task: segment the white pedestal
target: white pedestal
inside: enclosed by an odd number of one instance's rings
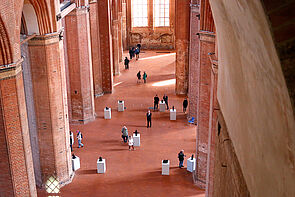
[[[188,160],[187,158],[187,171],[191,172],[195,171],[196,167],[196,160],[194,157],[192,161],[191,158],[191,156]]]
[[[163,163],[163,159],[162,162],[162,175],[169,175],[170,161],[169,159],[168,162],[169,163]]]
[[[174,109],[170,109],[170,120],[176,120],[176,109],[172,110]]]
[[[159,106],[160,111],[159,109],[160,112],[165,112],[166,104],[165,106],[165,101],[161,102],[163,101],[160,101]]]
[[[75,171],[79,169],[80,167],[80,161],[79,157],[75,156],[77,157],[74,159],[72,159],[72,167],[73,171]]]
[[[134,146],[140,146],[140,134],[138,133],[136,137],[135,134],[133,134]]]
[[[111,119],[111,108],[106,109],[105,107],[104,109],[104,119]]]
[[[119,112],[123,112],[124,110],[124,101],[120,101],[122,102],[118,101],[118,110]]]
[[[106,170],[106,166],[105,159],[102,159],[102,161],[99,161],[99,158],[97,161],[97,173],[105,173]]]

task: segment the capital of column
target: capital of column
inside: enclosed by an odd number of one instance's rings
[[[48,34],[37,36],[36,36],[30,40],[28,42],[29,46],[41,46],[57,43],[59,42],[61,37],[62,37],[62,32],[55,32],[53,33]]]
[[[14,63],[8,64],[9,65],[4,65],[0,66],[0,80],[2,80],[13,77],[17,76],[18,74],[22,72],[22,70],[21,63],[22,63],[24,59],[22,58],[20,59]]]
[[[112,26],[115,26],[119,25],[119,20],[115,19],[113,20],[112,21]]]

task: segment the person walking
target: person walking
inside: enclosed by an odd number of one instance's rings
[[[78,144],[78,148],[83,147],[85,146],[82,144],[82,142],[83,136],[81,132],[82,131],[77,130],[77,134]]]
[[[128,58],[126,56],[124,61],[125,69],[129,69],[129,62],[130,62]]]
[[[137,61],[139,59],[139,55],[140,51],[138,47],[135,49],[136,59]]]
[[[128,141],[129,149],[130,151],[132,147],[133,150],[135,150],[134,147],[134,141],[132,136],[129,136]]]
[[[152,114],[149,109],[146,115],[147,119],[147,128],[151,127],[151,120]]]
[[[144,72],[143,77],[144,83],[146,83],[147,75],[145,71]]]
[[[159,99],[160,98],[156,95],[154,98],[154,110],[157,109],[158,109]]]
[[[133,56],[133,51],[131,47],[130,47],[129,51],[130,59],[131,60]]]
[[[163,99],[165,102],[167,110],[169,109],[168,102],[168,96],[164,94]]]
[[[70,131],[70,141],[71,153],[73,151],[74,137],[74,135],[72,131]]]
[[[137,83],[140,83],[141,79],[141,72],[140,70],[137,74]]]
[[[188,102],[186,97],[183,102],[183,112],[186,113],[186,109],[188,105]]]
[[[127,142],[128,138],[128,130],[126,126],[123,126],[121,133],[122,131],[122,138],[125,144]]]
[[[178,154],[179,164],[179,168],[185,167],[183,165],[184,157],[186,157],[186,155],[184,155],[184,150],[181,150]]]

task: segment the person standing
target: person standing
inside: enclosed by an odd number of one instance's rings
[[[158,109],[159,99],[160,98],[156,95],[154,98],[154,110],[157,109]]]
[[[140,83],[141,79],[141,72],[140,70],[137,74],[137,83]]]
[[[143,77],[144,83],[146,83],[147,75],[145,71],[144,72]]]
[[[128,58],[126,56],[124,61],[125,69],[129,69],[129,62],[130,62]]]
[[[137,61],[139,58],[139,54],[140,52],[138,46],[135,50],[136,58]]]
[[[122,131],[122,138],[125,144],[127,142],[128,136],[128,130],[126,126],[123,126],[121,133]]]
[[[135,57],[135,47],[132,47],[132,57]]]
[[[146,115],[147,119],[147,128],[151,127],[151,120],[152,114],[149,109]]]
[[[165,102],[167,110],[169,109],[168,102],[168,96],[164,94],[163,99]]]
[[[179,164],[179,168],[185,167],[183,165],[184,157],[186,157],[186,155],[184,155],[184,150],[181,150],[178,154]]]
[[[85,146],[82,144],[82,142],[83,136],[81,132],[82,131],[77,130],[77,134],[78,144],[78,148],[83,147]]]
[[[141,49],[141,44],[139,43],[138,42],[137,47],[139,49],[139,53]]]
[[[129,136],[128,141],[129,149],[130,151],[132,147],[133,150],[135,150],[134,147],[134,141],[132,136]]]
[[[74,135],[72,131],[70,131],[70,141],[71,153],[73,151],[74,137]]]
[[[130,47],[129,51],[130,59],[131,60],[133,56],[133,51],[131,47]]]
[[[183,102],[183,112],[186,113],[186,109],[188,105],[188,102],[186,97]]]

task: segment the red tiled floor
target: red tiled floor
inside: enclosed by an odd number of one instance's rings
[[[130,64],[130,70],[124,70],[121,64],[121,75],[114,77],[114,82],[115,86],[113,94],[109,94],[95,99],[97,119],[94,121],[85,125],[71,125],[72,130],[80,129],[83,134],[83,138],[84,148],[77,149],[77,141],[75,138],[75,144],[74,153],[81,158],[81,168],[77,171],[72,183],[61,188],[61,196],[101,196],[105,197],[122,196],[130,197],[137,196],[190,196],[199,197],[204,196],[204,191],[197,188],[193,183],[192,178],[192,174],[185,169],[179,169],[177,155],[180,150],[184,149],[187,156],[189,156],[195,152],[195,147],[196,131],[195,126],[188,124],[185,116],[181,111],[183,96],[176,96],[174,92],[175,84],[160,86],[152,86],[159,82],[173,82],[175,69],[174,64],[175,58],[175,54],[156,53],[155,51],[147,51],[141,54],[141,59],[137,61],[132,60]],[[161,99],[164,93],[168,95],[170,108],[173,104],[177,110],[177,121],[170,121],[168,111],[164,112],[152,112],[152,128],[146,128],[146,119],[145,115],[148,108],[153,106],[153,97],[156,93]],[[123,143],[121,137],[121,129],[123,125],[126,125],[129,131],[129,136],[136,128],[141,134],[141,146],[134,151],[128,151],[128,145]],[[99,156],[101,156],[106,159],[106,174],[96,174],[96,162]],[[161,159],[169,159],[171,163],[170,166],[170,176],[161,176]],[[148,76],[147,84],[136,84],[136,74],[138,70],[146,71]],[[103,120],[103,108],[107,106],[112,108],[112,120]],[[117,100],[124,100],[127,109],[123,112],[117,112]]]

